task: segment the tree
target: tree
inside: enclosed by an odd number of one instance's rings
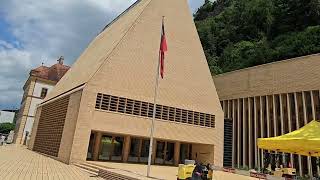
[[[15,128],[15,124],[11,123],[0,123],[0,133],[3,134],[9,134],[11,130],[14,130]]]
[[[197,12],[194,16],[198,32],[212,74],[216,74],[266,63],[320,52],[319,36],[320,14],[320,0],[272,0],[268,1],[262,0],[217,0],[213,2],[207,1]]]

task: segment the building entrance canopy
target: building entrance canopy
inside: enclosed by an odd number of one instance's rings
[[[260,149],[290,153],[303,155],[307,156],[311,156],[320,157],[320,121],[318,120],[319,121],[314,120],[308,124],[298,130],[292,132],[281,136],[270,138],[259,138],[258,141],[258,146]]]

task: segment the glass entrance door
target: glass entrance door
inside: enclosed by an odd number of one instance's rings
[[[141,148],[140,160],[139,162],[143,163],[147,163],[148,161],[149,150],[150,144],[150,140],[143,139],[142,141]]]
[[[156,151],[156,155],[155,164],[157,164],[164,165],[162,164],[169,165],[174,165],[174,148],[175,144],[171,142],[161,141],[157,141]]]
[[[188,159],[192,159],[191,154],[192,156],[192,145],[190,144],[181,144],[180,149],[180,159],[179,157],[180,161],[179,159],[180,163],[179,161],[180,164],[184,164],[185,160]]]
[[[106,135],[103,135],[101,139],[100,149],[99,154],[99,160],[106,161],[121,161],[123,157],[123,152],[124,138],[122,137]]]
[[[165,164],[168,165],[174,165],[174,148],[175,144],[170,142],[166,142],[167,146],[166,144],[165,159]]]
[[[156,154],[155,163],[158,164],[164,164],[165,151],[165,147],[166,143],[161,141],[157,141],[156,150]]]
[[[120,161],[122,160],[123,148],[124,142],[124,138],[122,137],[114,137],[113,140],[113,152],[111,158],[112,161]]]
[[[112,145],[112,136],[103,135],[101,139],[100,150],[99,156],[99,160],[103,160],[108,161],[111,159],[112,149],[113,148]]]

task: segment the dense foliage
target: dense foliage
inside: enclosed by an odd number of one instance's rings
[[[0,134],[9,134],[11,130],[14,130],[15,128],[15,124],[11,123],[0,123]]]
[[[194,16],[200,38],[212,73],[217,74],[243,68],[294,57],[316,53],[320,52],[320,0],[219,0],[213,1],[205,0],[204,5],[200,7]]]

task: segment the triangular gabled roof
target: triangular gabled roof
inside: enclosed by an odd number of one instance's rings
[[[69,71],[57,85],[49,95],[47,99],[51,99],[80,85],[86,83],[97,91],[103,93],[151,102],[153,99],[156,65],[158,61],[158,55],[160,40],[162,16],[165,16],[165,27],[168,45],[168,50],[166,56],[165,79],[160,81],[160,85],[158,102],[168,106],[185,108],[213,114],[220,114],[222,111],[216,91],[200,41],[187,0],[142,0],[138,2],[104,30],[89,46],[78,59]]]
[[[91,42],[87,48],[72,66],[72,67],[68,72],[59,82],[53,90],[48,95],[45,99],[45,101],[53,98],[80,85],[88,82],[89,80],[99,68],[102,64],[102,63],[108,59],[108,57],[114,48],[118,45],[121,40],[130,29],[130,28],[135,22],[139,16],[150,2],[152,0],[139,0],[131,6],[124,12],[113,21],[105,27],[103,31]]]

